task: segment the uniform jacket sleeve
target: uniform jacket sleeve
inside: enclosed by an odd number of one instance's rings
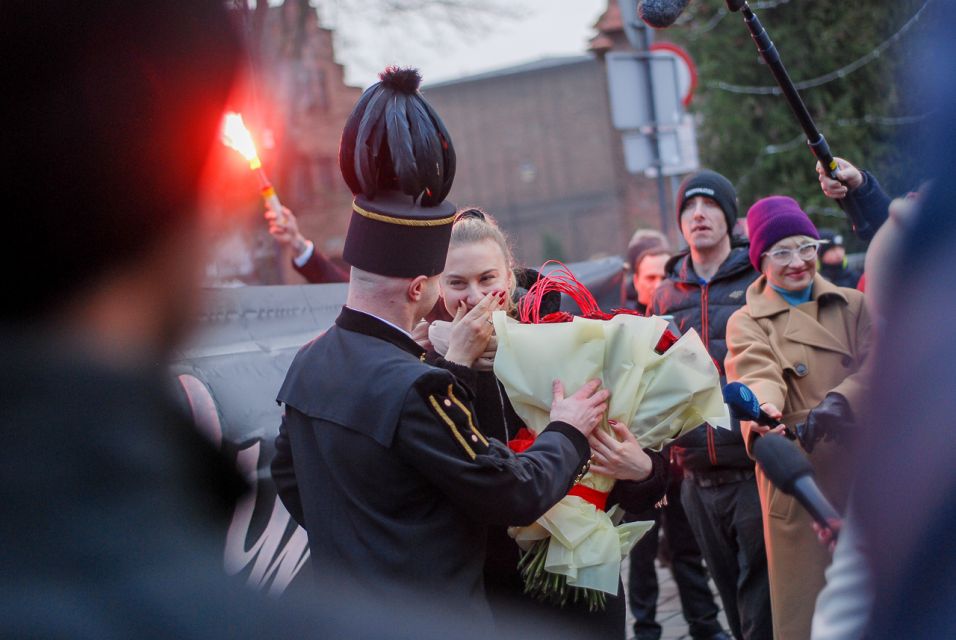
[[[618,504],[626,511],[630,513],[641,513],[650,509],[664,497],[668,482],[668,461],[661,453],[645,450],[652,462],[652,470],[650,475],[642,481],[617,481],[608,497],[608,505]]]
[[[769,343],[769,338],[765,332],[748,312],[747,307],[743,307],[734,313],[728,322],[726,335],[727,339],[728,353],[725,363],[728,381],[738,381],[748,386],[754,393],[761,404],[771,403],[783,412],[786,399],[787,389],[782,368]],[[756,434],[751,432],[751,422],[743,421],[740,426],[749,453],[752,440]]]
[[[294,469],[292,453],[287,431],[285,415],[284,414],[275,443],[276,452],[271,465],[271,474],[276,485],[278,494],[285,508],[300,525],[305,526],[304,515]]]
[[[315,284],[345,282],[349,279],[346,273],[320,253],[317,248],[314,248],[308,261],[301,268],[293,262],[293,267],[311,284]]]
[[[528,525],[565,496],[590,453],[586,438],[571,426],[563,423],[553,423],[539,435],[532,447],[517,455],[500,441],[485,437],[478,429],[465,393],[447,372],[435,372],[424,377],[409,391],[394,443],[399,456],[425,476],[469,516],[479,522],[502,525]]]

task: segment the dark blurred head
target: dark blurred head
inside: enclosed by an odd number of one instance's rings
[[[826,242],[820,247],[819,254],[820,260],[822,264],[835,265],[843,265],[846,258],[846,253],[843,235],[833,229],[825,228],[819,228],[820,238]]]
[[[196,229],[200,178],[210,147],[214,143],[241,49],[221,0],[198,0],[63,2],[40,0],[10,0],[0,5],[0,74],[5,97],[0,102],[0,154],[5,206],[4,291],[17,287],[16,307],[4,311],[4,325],[43,319],[155,252],[173,238]]]
[[[651,229],[638,229],[630,239],[627,250],[627,265],[632,271],[635,270],[636,263],[647,250],[662,248],[666,250],[670,248],[669,242],[666,236],[661,232]]]

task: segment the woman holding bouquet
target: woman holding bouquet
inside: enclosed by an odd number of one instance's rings
[[[506,239],[489,214],[476,208],[461,212],[453,227],[449,250],[440,284],[445,310],[455,319],[450,322],[434,321],[428,329],[428,339],[433,352],[433,363],[450,370],[476,394],[474,404],[480,428],[485,434],[517,446],[534,438],[524,427],[492,370],[496,347],[490,315],[497,309],[506,309],[513,317],[516,307],[515,292],[519,285],[529,286],[534,282],[513,268],[513,258]],[[524,584],[518,569],[520,550],[505,528],[492,528],[489,534],[485,572],[486,591],[501,629],[530,615],[572,629],[583,637],[625,638],[625,603],[620,590],[617,596],[608,597],[605,610],[590,612],[583,601],[563,606],[539,603],[523,593]],[[663,497],[667,480],[667,464],[660,454],[643,450],[624,424],[612,423],[616,438],[602,431],[591,438],[592,470],[619,480],[608,497],[607,507],[618,503],[627,511],[640,511],[651,507]],[[559,294],[553,293],[553,298],[544,300],[542,312],[556,311],[560,302]]]
[[[799,440],[812,462],[819,486],[840,511],[844,508],[850,481],[843,436],[851,432],[853,416],[865,387],[861,367],[868,353],[870,324],[861,292],[831,284],[816,273],[819,232],[794,199],[774,195],[756,202],[746,216],[751,240],[750,261],[762,274],[746,291],[746,304],[731,317],[727,327],[728,356],[725,364],[729,380],[739,380],[751,388],[768,414],[791,426],[801,425]],[[757,480],[762,505],[768,561],[774,636],[777,640],[809,638],[816,595],[824,585],[824,570],[830,562],[829,552],[817,541],[809,515],[794,499],[777,490],[757,466]],[[756,437],[780,437],[784,426],[772,429],[744,421],[741,426],[748,451]]]

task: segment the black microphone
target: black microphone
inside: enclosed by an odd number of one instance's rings
[[[672,25],[689,4],[689,0],[640,0],[637,8],[639,17],[648,25],[656,29],[663,29]]]
[[[731,382],[723,387],[723,398],[728,407],[731,417],[740,420],[752,421],[764,426],[775,427],[781,425],[780,421],[770,416],[760,407],[760,403],[751,389],[741,382]],[[785,432],[787,438],[796,440],[796,434],[788,427]]]
[[[785,494],[795,497],[821,527],[830,531],[836,540],[838,529],[831,524],[831,520],[840,521],[840,516],[819,488],[814,479],[812,466],[796,444],[789,442],[783,438],[771,436],[758,438],[754,441],[752,449],[755,458],[772,484]]]

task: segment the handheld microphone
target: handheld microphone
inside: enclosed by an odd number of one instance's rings
[[[836,510],[820,490],[813,477],[813,467],[797,446],[783,438],[769,436],[756,439],[753,445],[753,454],[771,483],[781,491],[795,498],[821,527],[830,531],[835,540],[838,534],[838,528],[834,528],[832,521],[840,522],[840,517]]]
[[[739,382],[731,382],[723,387],[723,398],[729,409],[730,415],[737,420],[743,420],[752,421],[764,426],[775,427],[781,425],[780,421],[773,418],[762,409],[758,400],[750,388]],[[788,427],[785,432],[787,439],[796,440],[796,434]]]
[[[672,25],[689,4],[689,0],[640,0],[637,8],[639,17],[648,25],[656,29],[663,29]]]

